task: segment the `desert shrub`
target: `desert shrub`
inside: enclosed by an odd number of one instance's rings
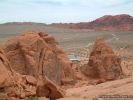
[[[28,100],[38,100],[38,97],[34,96],[36,97],[33,96],[30,96]]]

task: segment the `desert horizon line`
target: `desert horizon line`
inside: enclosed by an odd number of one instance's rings
[[[121,14],[106,14],[91,20],[81,21],[71,22],[73,21],[69,22],[64,22],[60,21],[54,22],[49,22],[48,24],[48,22],[34,21],[10,21],[4,22],[0,22],[0,24],[4,24],[17,23],[33,23],[44,24],[48,25],[53,24],[74,24],[78,23],[91,22],[97,19],[101,18],[105,16],[116,16],[127,15],[133,17],[133,15],[132,14],[128,14],[125,13]]]

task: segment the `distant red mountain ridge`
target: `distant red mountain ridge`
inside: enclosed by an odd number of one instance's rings
[[[74,23],[54,23],[50,25],[53,26],[64,28],[79,29],[86,29],[95,30],[99,30],[104,31],[102,30],[115,31],[133,31],[133,17],[129,15],[125,14],[120,14],[122,15],[116,15],[114,16],[110,15],[106,15],[95,20],[90,22],[86,22]]]

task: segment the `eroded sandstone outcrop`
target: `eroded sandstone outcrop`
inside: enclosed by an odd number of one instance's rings
[[[85,65],[81,68],[83,69],[81,69],[84,74],[90,77],[106,80],[112,80],[117,79],[122,75],[121,60],[118,56],[116,56],[112,49],[106,44],[103,38],[97,38],[92,50],[91,54],[90,52],[89,62]]]
[[[54,38],[46,33],[38,32],[39,33],[33,32],[29,32],[22,35],[9,40],[9,41],[5,43],[5,51],[8,59],[13,69],[21,74],[26,75],[30,75],[36,77],[42,76],[42,77],[46,76],[52,81],[56,84],[61,85],[59,84],[63,84],[63,80],[73,81],[73,73],[71,67],[71,63],[68,59],[66,55],[63,50],[59,47],[57,42],[56,42]]]
[[[12,97],[18,99],[20,98],[24,99],[30,97],[28,96],[46,97],[51,99],[49,100],[53,100],[64,97],[65,93],[64,90],[61,89],[59,85],[64,84],[65,84],[66,80],[68,84],[70,82],[73,82],[73,72],[71,68],[72,64],[71,63],[64,52],[58,45],[58,44],[53,37],[47,34],[41,32],[37,33],[30,32],[14,38],[5,43],[4,48],[0,47],[0,93],[4,93],[4,98],[6,94],[7,99],[11,100]]]
[[[4,100],[9,100],[8,99],[10,100],[10,97],[23,98],[30,96],[34,96],[36,94],[36,90],[37,82],[35,78],[31,76],[23,75],[21,75],[13,70],[11,67],[9,62],[4,52],[0,46],[0,95],[1,93],[7,96],[6,97]],[[2,99],[3,100],[3,97],[0,97],[0,99]]]

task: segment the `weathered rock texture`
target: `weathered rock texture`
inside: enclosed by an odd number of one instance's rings
[[[31,76],[23,75],[21,75],[17,73],[13,70],[12,69],[8,60],[5,55],[4,51],[3,51],[0,46],[0,94],[4,94],[4,99],[1,95],[0,98],[0,100],[8,100],[8,99],[10,100],[9,97],[24,98],[28,96],[34,96],[36,94],[36,90],[37,82],[35,78]]]
[[[47,34],[39,32],[40,33],[31,32],[18,36],[12,39],[5,43],[4,47],[4,51],[0,46],[0,93],[3,93],[6,98],[10,100],[12,99],[10,97],[16,98],[15,100],[20,98],[24,99],[27,97],[31,96],[46,97],[51,99],[49,100],[53,100],[64,97],[64,91],[57,85],[65,84],[66,80],[68,82],[73,82],[73,72],[71,68],[71,63],[68,59],[66,55],[63,51],[58,45],[54,38],[51,36]],[[3,99],[3,97],[1,98],[0,96],[0,99]]]
[[[91,53],[90,54],[89,61],[85,66],[84,65],[82,69],[83,73],[87,75],[88,76],[95,78],[99,78],[105,80],[112,80],[117,79],[122,75],[121,60],[120,58],[116,56],[112,49],[106,44],[103,38],[97,38],[96,42],[95,43]]]
[[[5,86],[5,82],[8,80],[10,75],[9,76],[10,72],[7,70],[7,66],[9,69],[9,63],[6,57],[5,56],[4,52],[1,48],[0,46],[0,88],[4,87]]]
[[[73,73],[71,67],[71,63],[68,59],[66,55],[62,49],[58,46],[58,44],[53,37],[45,33],[38,32],[40,33],[33,32],[29,32],[22,35],[9,40],[9,41],[5,43],[5,51],[8,59],[13,69],[21,74],[26,75],[30,75],[35,77],[39,77],[39,76],[43,77],[46,76],[52,81],[56,84],[61,85],[59,84],[63,84],[63,80],[73,81]]]

